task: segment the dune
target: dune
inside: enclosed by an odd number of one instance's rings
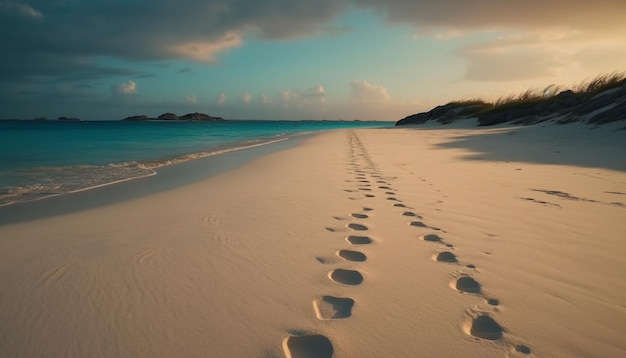
[[[535,126],[479,128],[434,125],[410,128],[340,130],[316,135],[293,146],[197,181],[91,207],[0,225],[0,357],[459,357],[616,357],[625,355],[626,249],[626,133],[617,122],[598,127],[576,123],[560,125],[545,122]]]

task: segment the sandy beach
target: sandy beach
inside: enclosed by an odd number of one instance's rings
[[[597,127],[579,123],[556,125],[548,122],[532,126],[475,128],[474,123],[381,129],[340,130],[314,135],[294,147],[267,154],[239,166],[184,185],[168,187],[131,199],[0,225],[0,357],[542,357],[626,357],[626,240],[626,132],[620,122]]]

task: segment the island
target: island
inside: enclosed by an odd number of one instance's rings
[[[139,115],[127,117],[122,120],[125,121],[224,121],[223,117],[217,117],[211,116],[201,113],[190,113],[180,117],[175,114],[171,113],[166,113],[159,116],[155,118],[144,115]]]

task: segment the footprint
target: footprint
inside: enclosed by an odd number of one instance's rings
[[[500,303],[498,299],[492,298],[487,298],[486,300],[487,304],[491,305],[492,306],[499,306]]]
[[[349,261],[354,261],[361,262],[366,260],[366,255],[358,251],[348,250],[341,250],[337,252],[337,255],[342,258]]]
[[[504,330],[496,321],[487,314],[481,313],[474,317],[470,315],[467,319],[464,325],[465,330],[467,334],[480,338],[490,340],[497,340],[501,338]]]
[[[361,210],[368,212],[366,211],[371,211],[374,209],[367,207],[363,207],[363,209]]]
[[[359,190],[364,191],[372,191],[372,189],[368,188],[359,188]]]
[[[370,238],[366,236],[357,236],[351,235],[346,238],[348,242],[354,245],[360,245],[371,244],[372,242],[371,238]]]
[[[350,215],[352,216],[352,217],[360,219],[364,219],[368,218],[368,215],[364,214],[356,213],[354,213]]]
[[[394,201],[398,201],[398,199],[394,197],[389,197],[385,200]]]
[[[283,341],[283,349],[287,358],[332,358],[334,351],[333,347],[329,339],[322,335],[306,335],[304,336],[292,336],[286,337]]]
[[[452,252],[444,251],[445,252],[440,252],[434,256],[435,261],[444,262],[454,263],[458,261],[456,257]]]
[[[401,203],[397,203],[397,204],[392,205],[395,207],[397,207],[406,208],[406,205]]]
[[[387,186],[379,186],[380,189],[388,190],[392,190],[392,188]]]
[[[479,293],[481,289],[480,284],[470,276],[462,276],[453,281],[453,287],[457,290],[462,292],[475,293]]]
[[[372,198],[376,196],[371,194],[370,194],[366,194],[363,196],[370,198]]]
[[[391,191],[388,191],[384,193],[387,195],[396,195],[396,193]]]
[[[441,242],[442,240],[442,238],[435,234],[427,234],[425,235],[420,236],[420,237],[422,240],[432,242]]]
[[[341,269],[336,269],[329,272],[329,278],[335,282],[347,285],[360,285],[363,281],[363,277],[359,272],[355,270]]]
[[[418,215],[413,212],[409,211],[406,211],[402,213],[403,216],[412,217],[416,217],[420,218],[422,217]]]
[[[519,344],[514,347],[515,351],[525,354],[529,354],[531,353],[531,349],[527,346],[523,344]]]
[[[409,224],[411,226],[418,227],[422,227],[424,228],[429,227],[427,225],[422,222],[418,221],[414,221]]]
[[[313,301],[313,305],[317,318],[321,320],[340,319],[346,318],[351,316],[351,311],[355,301],[350,298],[346,298],[330,296],[323,296]]]
[[[367,226],[361,224],[351,223],[346,226],[352,230],[357,231],[364,231],[368,230]]]

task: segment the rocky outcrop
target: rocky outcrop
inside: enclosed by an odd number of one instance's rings
[[[595,93],[576,93],[570,90],[564,91],[554,96],[546,98],[538,98],[495,105],[479,101],[454,102],[441,106],[436,107],[428,112],[411,115],[398,121],[395,125],[422,124],[429,121],[435,121],[446,124],[463,119],[476,118],[479,126],[487,126],[505,123],[520,125],[528,125],[550,120],[553,120],[560,124],[575,122],[582,122],[600,124],[623,120],[626,120],[626,80],[622,80],[617,86]]]
[[[157,116],[157,120],[180,120],[180,118],[176,115],[172,113],[166,113],[164,114],[163,114],[158,117]]]
[[[201,113],[191,113],[185,115],[180,118],[185,120],[200,121],[221,121],[224,119],[220,117],[214,117]]]
[[[134,116],[126,117],[126,118],[122,120],[127,121],[140,121],[151,120],[155,120],[155,118],[150,118],[144,115],[138,115]]]

